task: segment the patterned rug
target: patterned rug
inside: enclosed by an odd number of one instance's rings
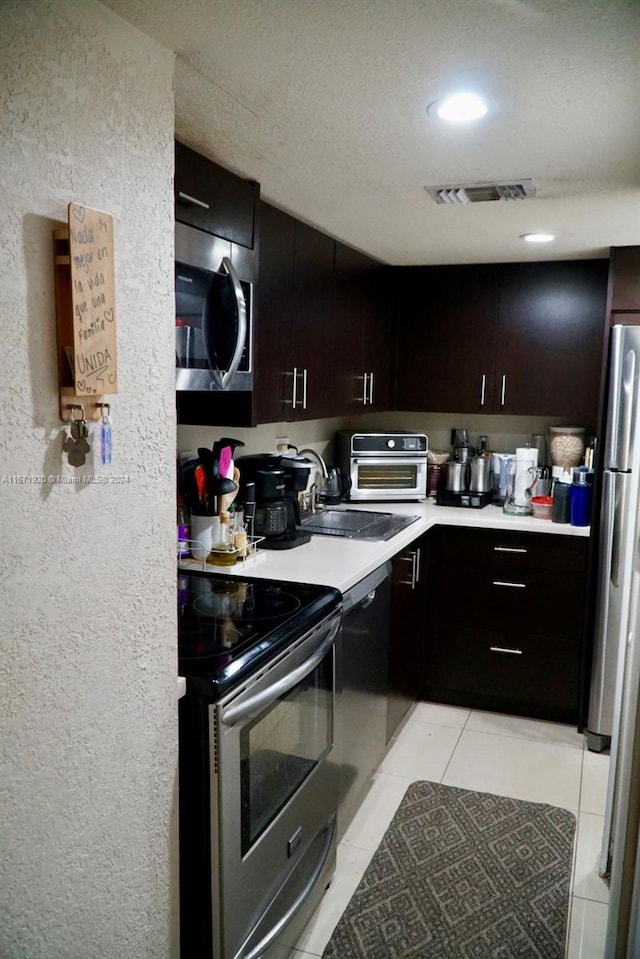
[[[559,808],[425,782],[414,782],[409,788],[322,955],[324,959],[564,959],[575,819],[572,813]]]

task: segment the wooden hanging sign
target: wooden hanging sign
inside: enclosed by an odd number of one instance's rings
[[[87,419],[98,419],[102,414],[101,404],[105,402],[105,396],[118,392],[113,229],[112,215],[70,202],[68,209],[68,225],[53,232],[58,368],[61,419],[68,420],[73,406],[82,406]]]
[[[117,349],[116,334],[113,220],[111,215],[71,202],[68,207],[69,229],[69,256],[73,326],[74,386],[76,396],[93,396],[117,393]]]

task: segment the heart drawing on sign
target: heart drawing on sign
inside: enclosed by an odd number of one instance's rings
[[[74,216],[77,221],[82,222],[85,220],[86,213],[86,209],[81,206],[72,205],[72,211]]]
[[[109,373],[107,377],[109,383],[111,384],[115,383],[115,373]]]
[[[77,388],[78,391],[82,393],[86,390],[86,381],[84,380],[77,380],[76,384]]]
[[[107,321],[111,323],[114,321],[114,310],[113,308],[109,308],[104,310],[104,316]]]

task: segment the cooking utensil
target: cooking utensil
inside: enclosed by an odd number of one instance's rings
[[[209,508],[208,489],[206,469],[203,464],[199,464],[195,467],[194,476],[198,492],[198,496],[204,510],[202,510],[205,514],[209,514]]]

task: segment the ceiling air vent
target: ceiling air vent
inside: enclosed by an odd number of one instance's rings
[[[426,192],[438,204],[458,204],[488,202],[500,200],[513,200],[524,199],[535,196],[536,192],[535,184],[532,179],[526,179],[515,182],[460,184],[456,185],[430,186],[425,187]]]

